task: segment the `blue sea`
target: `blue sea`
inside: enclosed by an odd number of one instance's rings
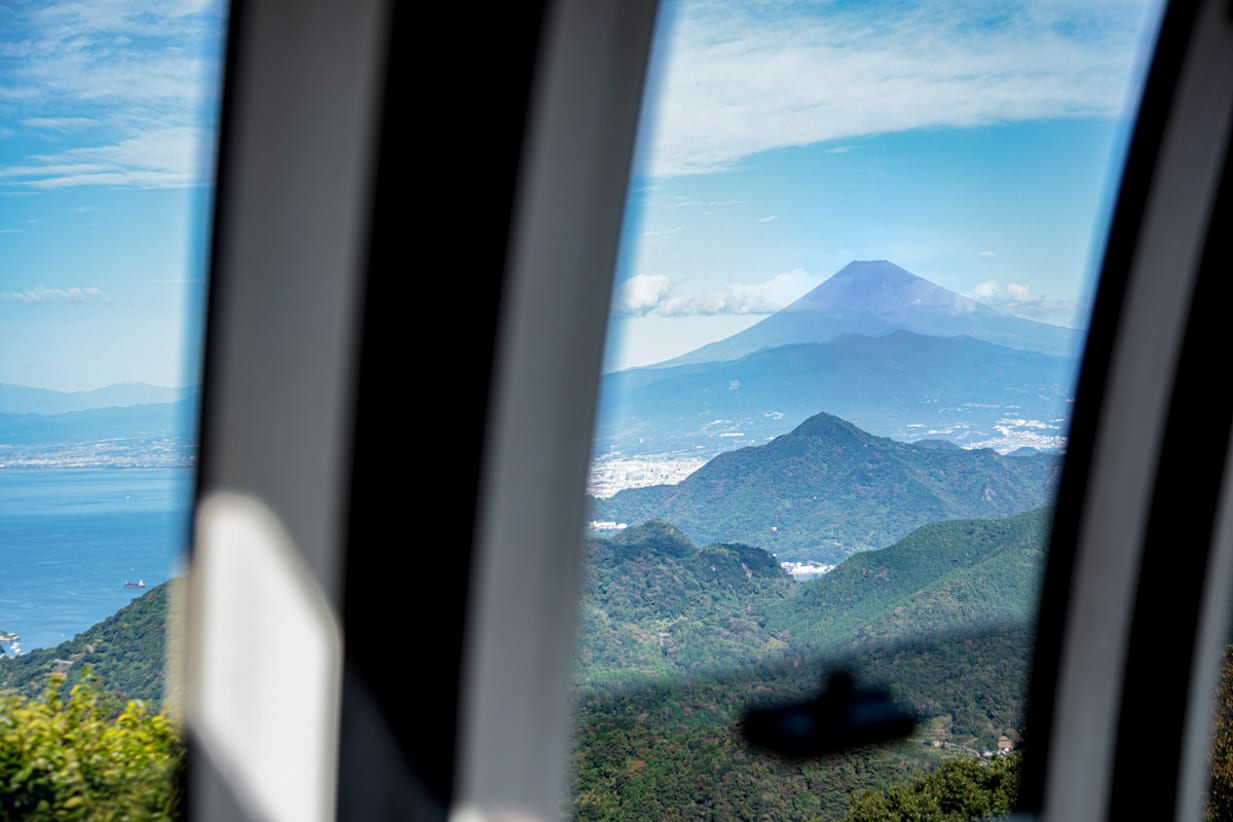
[[[22,651],[53,647],[114,613],[144,591],[124,588],[125,583],[144,580],[148,589],[183,571],[188,551],[194,473],[188,469],[38,470],[0,470],[0,630],[19,634]]]

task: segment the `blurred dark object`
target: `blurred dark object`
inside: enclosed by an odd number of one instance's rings
[[[751,710],[743,719],[742,731],[747,743],[789,758],[806,758],[841,752],[851,748],[906,737],[918,724],[914,717],[894,703],[885,689],[876,688],[856,689],[851,675],[844,670],[830,675],[824,692],[814,700],[772,708]]]

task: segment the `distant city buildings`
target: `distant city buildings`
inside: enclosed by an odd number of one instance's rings
[[[592,530],[599,531],[612,531],[623,530],[628,527],[628,523],[608,521],[590,521],[589,526]]]
[[[599,498],[609,498],[624,489],[677,483],[686,478],[709,460],[704,457],[674,453],[638,456],[607,455],[595,458],[591,463],[587,489],[589,495]]]
[[[805,562],[784,561],[779,563],[782,568],[796,580],[802,582],[817,578],[833,570],[837,566],[833,564],[825,564],[811,561]]]

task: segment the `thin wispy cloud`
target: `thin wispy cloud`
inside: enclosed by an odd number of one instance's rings
[[[990,250],[986,250],[978,252],[978,256],[982,258],[989,259],[996,258],[997,254]]]
[[[756,219],[755,222],[760,223],[765,223],[773,221],[779,219],[779,215],[772,215]]]
[[[110,302],[110,296],[98,288],[89,287],[83,288],[77,287],[65,289],[49,289],[41,286],[21,292],[0,293],[0,299],[31,304],[62,302],[80,303],[89,301]]]
[[[40,92],[36,89],[31,87],[22,87],[0,84],[0,102],[18,102],[38,97]]]
[[[95,3],[34,3],[13,9],[0,40],[0,100],[13,103],[16,121],[31,135],[46,134],[47,150],[4,159],[0,186],[38,190],[94,185],[148,188],[181,187],[206,183],[213,138],[220,54],[216,48],[224,7],[221,2],[139,2],[135,0],[113,0]]]
[[[1152,6],[1145,0],[1072,1],[1039,4],[966,2],[942,4],[920,1],[906,5],[888,3],[881,12],[838,4],[756,4],[744,9],[728,3],[687,2],[672,35],[662,83],[663,102],[656,116],[649,157],[642,160],[645,171],[656,177],[731,170],[741,160],[762,151],[927,127],[964,127],[1049,118],[1127,115],[1130,70],[1141,21]]]
[[[21,121],[21,125],[29,128],[40,129],[48,129],[56,131],[66,132],[79,130],[99,124],[95,118],[75,117],[61,117],[59,118],[29,118]]]
[[[687,229],[682,224],[665,230],[651,231],[644,231],[642,235],[645,238],[653,238],[665,236],[681,232]]]
[[[726,207],[743,205],[745,201],[741,200],[709,201],[704,201],[682,197],[678,196],[675,201],[668,205],[672,208],[699,207]]]

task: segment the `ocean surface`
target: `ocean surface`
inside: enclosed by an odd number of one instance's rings
[[[55,646],[114,613],[145,591],[125,588],[125,583],[144,580],[148,589],[181,572],[188,550],[194,471],[173,469],[43,470],[0,470],[0,630],[19,634],[22,651]]]

